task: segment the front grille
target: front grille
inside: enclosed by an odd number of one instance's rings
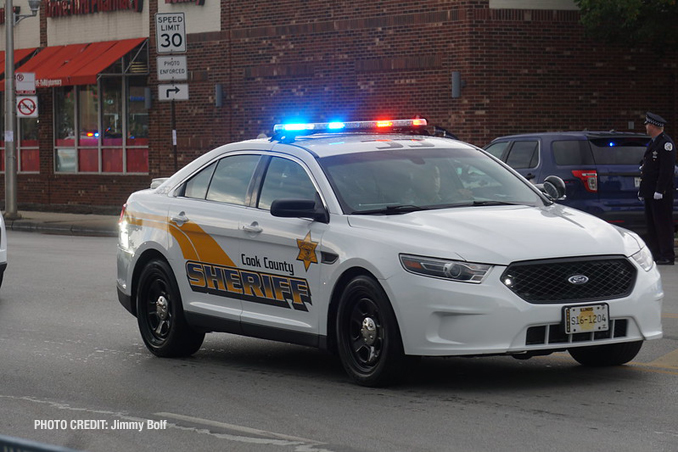
[[[628,319],[611,319],[610,328],[606,331],[591,332],[571,334],[566,334],[562,324],[555,324],[529,327],[527,332],[526,339],[526,345],[538,345],[561,344],[587,342],[594,342],[607,339],[627,337]]]
[[[636,279],[637,270],[626,258],[618,256],[591,257],[519,262],[509,265],[501,277],[503,283],[517,295],[529,303],[540,304],[605,300],[625,297],[631,293]]]

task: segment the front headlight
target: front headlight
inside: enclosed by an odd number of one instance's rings
[[[650,251],[645,245],[638,252],[632,255],[632,257],[638,265],[646,271],[646,272],[651,270],[654,264],[652,253]]]
[[[416,274],[462,282],[474,283],[478,284],[482,282],[492,267],[491,265],[473,263],[462,261],[440,259],[409,255],[400,255],[400,261],[406,271]]]

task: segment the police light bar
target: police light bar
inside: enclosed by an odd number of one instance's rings
[[[329,133],[334,132],[361,131],[382,131],[405,128],[410,129],[419,127],[423,127],[427,125],[426,119],[418,119],[385,120],[371,121],[337,122],[319,123],[304,123],[282,124],[275,124],[273,131],[274,135],[278,135],[286,133],[295,134]]]

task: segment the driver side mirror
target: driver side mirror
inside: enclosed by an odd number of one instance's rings
[[[550,199],[554,201],[558,200],[562,200],[566,199],[566,187],[565,183],[561,178],[557,176],[552,175],[545,178],[544,182],[541,184],[537,184],[537,187]]]
[[[270,213],[274,216],[278,217],[297,218],[310,218],[314,220],[325,224],[329,223],[329,214],[323,205],[317,193],[315,200],[307,199],[279,199],[272,202],[270,209]]]

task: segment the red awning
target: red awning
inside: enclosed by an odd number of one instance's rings
[[[147,39],[145,37],[125,40],[101,42],[48,47],[44,49],[17,70],[17,72],[35,72],[36,88],[48,87],[93,84],[97,83],[97,75]]]
[[[15,65],[19,63],[34,52],[35,52],[36,48],[31,48],[27,49],[14,49],[14,59]],[[5,52],[0,50],[0,76],[4,76],[5,66]]]

